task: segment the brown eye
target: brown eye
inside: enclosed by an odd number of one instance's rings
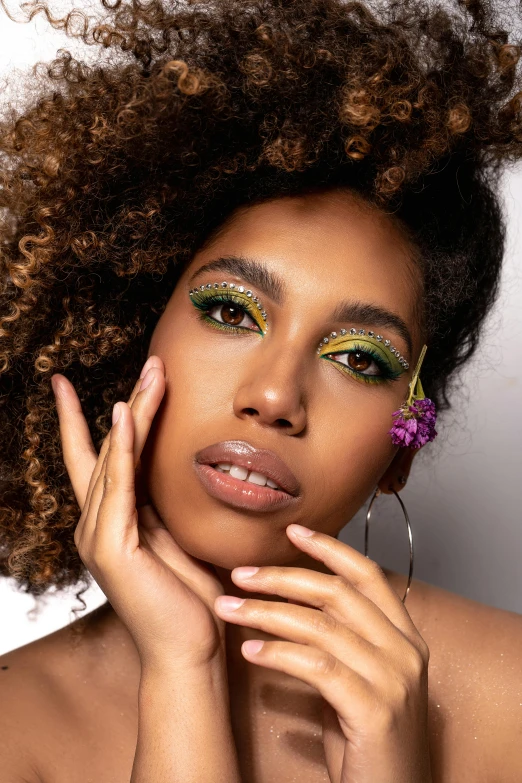
[[[210,319],[232,328],[237,327],[244,330],[259,331],[259,327],[254,320],[245,307],[233,301],[222,303],[214,304],[206,311]]]
[[[244,317],[244,311],[238,306],[234,304],[228,304],[222,306],[220,311],[221,317],[224,323],[235,326],[241,323]]]
[[[361,372],[367,370],[371,365],[373,361],[371,357],[367,354],[361,351],[350,352],[347,356],[347,363],[350,368],[357,371]]]

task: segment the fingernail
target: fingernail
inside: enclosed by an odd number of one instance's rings
[[[249,640],[243,643],[243,649],[246,653],[251,655],[255,654],[260,651],[264,644],[264,641],[258,640]]]
[[[144,377],[152,365],[152,357],[149,357],[145,363],[140,374],[140,378],[144,378]]]
[[[120,417],[121,411],[121,406],[119,406],[119,403],[116,403],[113,408],[112,415],[112,421],[114,425],[117,422]]]
[[[140,388],[140,392],[141,391],[148,387],[154,378],[154,374],[149,370],[146,374],[142,381]]]
[[[242,599],[235,596],[220,596],[217,598],[218,608],[225,612],[236,610],[238,608],[244,603],[245,599]]]
[[[296,535],[301,536],[308,537],[313,535],[315,531],[312,530],[304,526],[297,524],[293,524],[290,526],[292,530]]]
[[[259,567],[238,567],[234,569],[234,575],[240,578],[249,578],[255,574],[259,571]]]

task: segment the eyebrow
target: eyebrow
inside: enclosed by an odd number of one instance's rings
[[[212,272],[226,272],[241,278],[264,293],[274,302],[280,306],[284,303],[286,288],[284,281],[276,274],[269,270],[263,262],[242,256],[223,256],[205,264],[193,273],[188,282],[190,286],[196,278],[205,273]],[[348,300],[339,302],[331,315],[331,321],[352,322],[366,326],[392,329],[405,341],[411,356],[412,350],[412,337],[406,324],[400,316],[380,306],[355,300]]]

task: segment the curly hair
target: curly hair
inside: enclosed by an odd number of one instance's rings
[[[474,352],[484,319],[497,291],[506,234],[498,190],[503,164],[519,159],[522,141],[519,45],[511,42],[493,5],[479,0],[454,0],[453,7],[410,0],[365,3],[330,0],[156,0],[146,3],[102,0],[103,18],[91,18],[76,9],[59,19],[35,1],[26,22],[42,10],[52,27],[112,54],[106,64],[88,64],[62,49],[40,74],[36,94],[16,109],[9,103],[0,122],[1,185],[0,312],[0,426],[2,431],[0,518],[0,574],[14,577],[19,588],[37,597],[49,589],[84,584],[78,598],[90,582],[72,539],[79,511],[63,461],[51,374],[64,371],[76,388],[97,447],[110,429],[111,408],[118,399],[127,399],[146,355],[152,333],[184,266],[236,207],[257,201],[332,187],[347,187],[401,223],[416,249],[424,278],[423,321],[429,349],[423,370],[423,386],[440,408],[447,408],[455,373]]]

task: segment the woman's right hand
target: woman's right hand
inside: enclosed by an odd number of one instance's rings
[[[214,599],[224,593],[222,584],[208,565],[185,552],[175,541],[150,503],[136,506],[135,471],[153,420],[165,392],[165,372],[163,362],[156,356],[150,356],[128,402],[118,402],[114,408],[120,414],[97,454],[77,395],[72,384],[61,374],[52,375],[52,383],[56,398],[64,460],[81,512],[74,538],[80,557],[133,637],[143,665],[163,665],[198,668],[225,658],[225,622],[214,613]]]

